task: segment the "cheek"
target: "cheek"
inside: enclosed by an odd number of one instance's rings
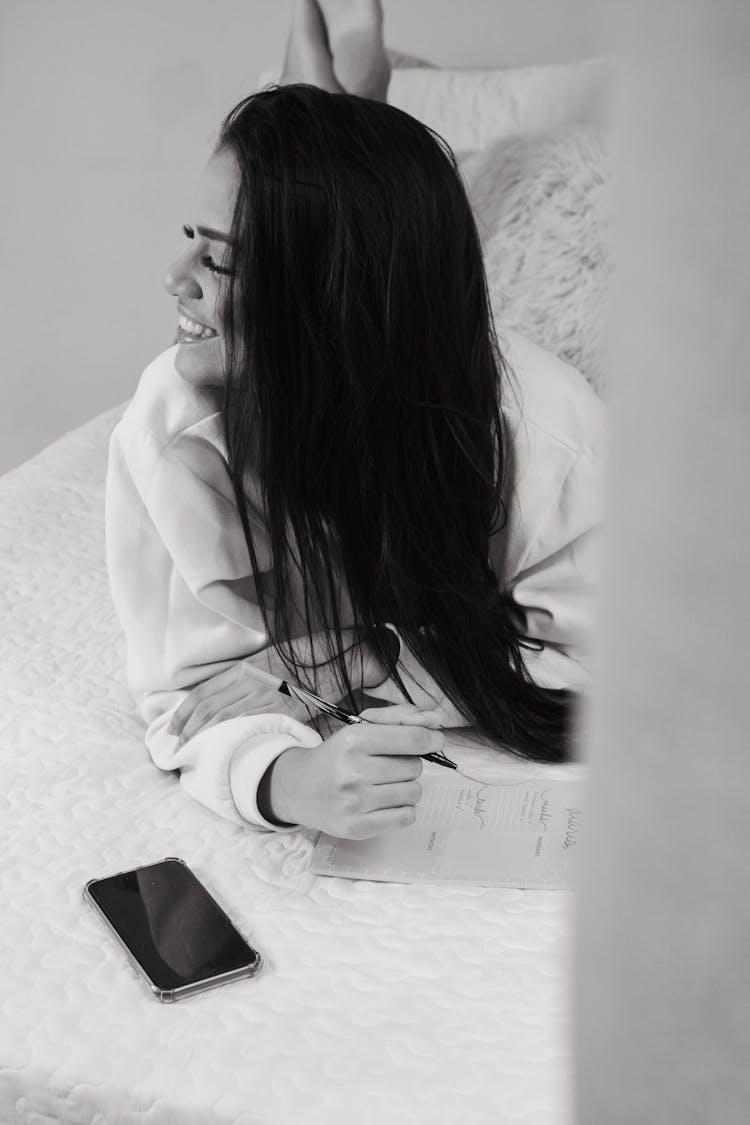
[[[196,386],[224,386],[224,358],[223,345],[220,337],[209,340],[192,343],[182,343],[178,348],[175,358],[175,368],[184,381]]]
[[[211,322],[221,337],[224,333],[225,319],[225,311],[233,297],[233,289],[230,278],[223,277],[217,280],[211,287],[210,292],[205,293],[211,312]]]
[[[213,286],[211,292],[206,294],[210,311],[211,323],[221,335],[223,323],[222,309],[223,307],[223,300],[221,290],[218,286]]]

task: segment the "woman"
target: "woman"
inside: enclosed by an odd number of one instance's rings
[[[423,754],[443,747],[442,727],[473,724],[514,752],[541,761],[562,761],[569,752],[574,700],[586,683],[603,410],[579,373],[511,332],[502,354],[494,333],[476,228],[452,152],[422,124],[387,104],[302,83],[263,90],[240,103],[227,117],[200,187],[184,250],[167,277],[180,317],[179,343],[148,367],[111,441],[107,499],[108,560],[113,598],[127,639],[129,682],[148,726],[146,742],[157,766],[178,770],[186,791],[234,822],[287,831],[300,825],[360,838],[414,822]],[[257,683],[246,666],[268,670],[356,710],[364,693],[395,706],[366,709],[367,725],[315,728],[308,710]]]

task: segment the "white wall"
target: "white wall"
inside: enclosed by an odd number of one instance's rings
[[[143,366],[172,340],[175,302],[161,291],[162,273],[177,249],[190,188],[222,116],[250,88],[255,74],[282,61],[292,0],[128,0],[3,0],[0,9],[0,134],[3,167],[0,179],[0,240],[3,328],[0,334],[0,472],[26,459],[60,434],[130,396]],[[422,55],[442,65],[517,65],[568,60],[602,53],[584,0],[385,0],[387,45]]]
[[[591,738],[590,847],[579,912],[576,1039],[578,1058],[578,1125],[744,1125],[750,1118],[750,660],[750,382],[748,378],[750,267],[750,157],[746,126],[750,92],[750,21],[747,0],[628,0],[607,0],[625,66],[621,72],[616,161],[619,225],[616,253],[620,291],[616,298],[608,549]]]

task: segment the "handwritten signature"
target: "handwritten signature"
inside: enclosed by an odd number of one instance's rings
[[[546,832],[552,819],[552,815],[549,811],[550,802],[544,794],[549,790],[545,790],[541,795],[541,802],[542,806],[539,815],[539,821]]]
[[[582,812],[580,809],[573,809],[565,807],[564,811],[568,817],[567,827],[565,837],[562,846],[564,850],[576,846],[577,842],[576,837],[580,827]]]
[[[473,812],[473,815],[479,819],[481,828],[484,828],[484,815],[486,811],[486,800],[483,794],[483,790],[487,787],[482,787],[477,790]]]

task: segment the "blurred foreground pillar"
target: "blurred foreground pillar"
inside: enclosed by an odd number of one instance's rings
[[[750,8],[746,0],[663,0],[657,4],[631,0],[608,6],[608,35],[620,66],[616,155],[619,222],[616,250],[619,276],[612,350],[613,398],[605,588],[600,619],[600,660],[586,734],[590,764],[590,843],[579,899],[576,995],[577,1125],[746,1125],[750,1118],[750,319]]]

